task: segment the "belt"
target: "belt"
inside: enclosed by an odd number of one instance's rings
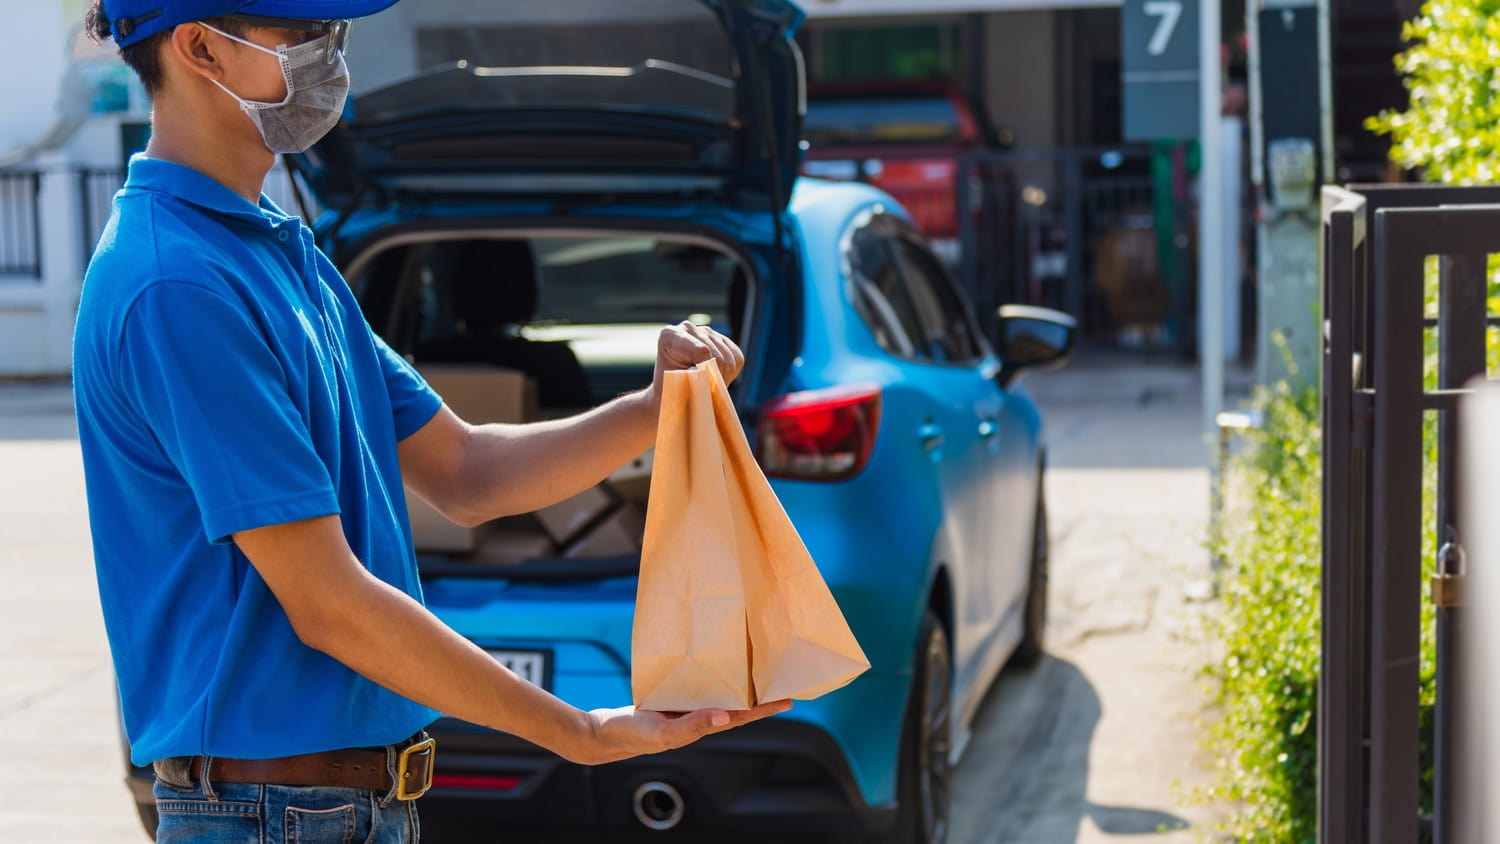
[[[221,782],[298,786],[351,788],[385,792],[395,791],[396,800],[409,801],[421,797],[431,787],[435,745],[434,739],[425,738],[398,750],[396,778],[392,780],[385,749],[345,749],[262,760],[247,760],[218,757],[191,757],[190,770],[195,781],[207,780]]]

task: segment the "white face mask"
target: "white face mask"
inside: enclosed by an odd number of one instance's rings
[[[307,150],[330,131],[340,119],[349,90],[347,66],[340,51],[331,62],[326,45],[327,35],[290,48],[283,46],[273,50],[224,32],[206,24],[201,25],[227,38],[279,58],[288,92],[282,102],[270,103],[245,100],[216,80],[210,80],[238,102],[259,130],[268,149],[277,154],[301,153]]]

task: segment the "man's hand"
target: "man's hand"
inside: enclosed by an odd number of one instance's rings
[[[744,367],[745,359],[742,351],[734,342],[711,328],[688,322],[682,323],[664,328],[659,335],[658,352],[652,387],[652,405],[659,410],[663,376],[663,372],[688,369],[711,359],[717,362],[726,383],[733,383]]]
[[[790,700],[761,704],[751,710],[728,712],[717,709],[707,709],[681,714],[667,714],[630,708],[594,710],[586,714],[593,738],[587,745],[565,755],[572,761],[590,765],[601,764],[682,747],[710,734],[721,732],[786,711],[792,706]]]

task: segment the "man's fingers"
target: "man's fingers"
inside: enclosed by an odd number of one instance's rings
[[[731,341],[730,345],[735,356],[735,369],[736,375],[743,371],[746,360],[742,348],[735,342]]]
[[[687,368],[703,362],[714,356],[714,348],[711,343],[695,334],[691,323],[684,322],[678,326],[665,330],[661,351],[667,362],[679,368]]]
[[[790,699],[758,705],[749,710],[727,712],[729,722],[721,726],[710,728],[709,733],[716,733],[726,731],[756,721],[788,711],[792,705]]]
[[[730,713],[730,718],[736,725],[762,719],[786,712],[792,708],[792,700],[782,700],[761,704],[749,710]]]
[[[710,328],[685,322],[684,329],[701,342],[710,346],[726,381],[733,382],[743,368],[744,358],[743,353],[735,343],[727,337]]]
[[[685,322],[666,328],[661,333],[658,351],[658,369],[664,371],[688,369],[712,359],[716,361],[727,383],[735,381],[743,369],[745,361],[744,353],[732,340],[708,327],[700,326],[690,322]]]
[[[679,747],[688,744],[709,733],[732,726],[733,722],[732,716],[721,709],[706,709],[683,714],[677,717],[666,720],[662,731],[672,747]]]
[[[787,711],[791,706],[791,701],[778,701],[757,706],[749,710],[739,711],[728,711],[721,709],[706,709],[683,713],[637,713],[660,718],[659,740],[668,748],[677,748],[690,744],[707,735],[721,732]]]
[[[720,352],[720,365],[723,370],[727,382],[733,382],[738,376],[742,370],[744,361],[743,354],[739,348],[733,341],[721,334],[713,333]]]

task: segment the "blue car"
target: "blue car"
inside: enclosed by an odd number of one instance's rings
[[[498,420],[563,416],[650,383],[659,326],[687,319],[716,327],[743,346],[749,365],[731,389],[751,444],[873,666],[849,686],[776,717],[666,754],[593,768],[574,765],[518,739],[446,718],[431,728],[438,742],[435,785],[420,803],[425,840],[591,840],[717,841],[813,838],[937,842],[944,840],[952,771],[982,697],[1004,664],[1039,657],[1046,614],[1047,551],[1041,415],[1017,380],[1025,370],[1060,364],[1071,352],[1075,327],[1065,315],[1033,308],[1002,308],[993,342],[910,218],[891,197],[866,185],[800,180],[804,71],[793,36],[803,14],[787,0],[424,0],[404,3],[358,24],[349,58],[356,90],[342,124],[311,152],[288,160],[317,212],[319,241],[343,270],[373,327],[429,376],[460,413]],[[477,528],[438,524],[411,502],[427,604],[446,622],[525,676],[582,709],[629,703],[632,618],[650,455],[614,475],[587,500]],[[152,815],[147,771],[134,781],[143,816]]]

